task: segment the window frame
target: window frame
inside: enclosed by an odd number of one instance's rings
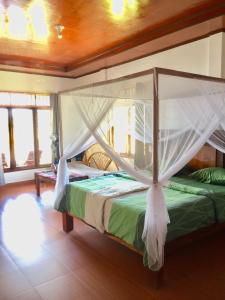
[[[4,168],[4,173],[19,171],[36,169],[50,167],[52,163],[46,164],[40,164],[39,157],[39,151],[38,130],[38,110],[47,110],[51,111],[52,110],[51,105],[49,106],[44,106],[24,105],[0,105],[0,109],[1,108],[7,109],[8,115],[8,126],[9,138],[10,160],[10,167],[6,168]],[[34,151],[34,165],[30,166],[16,166],[15,154],[14,133],[13,115],[12,112],[13,109],[30,109],[32,112],[33,125]],[[40,94],[34,94],[35,96]],[[9,92],[12,93],[13,95],[13,92]]]

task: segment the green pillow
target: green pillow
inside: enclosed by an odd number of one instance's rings
[[[219,185],[225,185],[225,170],[224,168],[214,167],[210,167],[212,168],[207,168],[199,170],[189,175],[192,178],[198,181],[205,183]]]

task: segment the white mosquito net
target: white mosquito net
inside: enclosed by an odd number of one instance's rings
[[[166,204],[162,188],[171,177],[187,164],[207,141],[219,150],[224,151],[225,141],[224,127],[225,105],[225,82],[218,80],[212,80],[202,77],[191,78],[183,73],[155,69],[148,72],[71,91],[61,95],[61,101],[69,101],[75,118],[71,121],[74,127],[74,142],[65,149],[59,163],[56,191],[55,207],[58,208],[64,192],[64,187],[68,180],[66,160],[80,153],[94,142],[99,143],[105,151],[109,154],[119,167],[138,180],[149,186],[146,200],[147,204],[143,234],[143,238],[148,255],[148,264],[150,269],[158,270],[163,266],[164,248],[169,220]]]

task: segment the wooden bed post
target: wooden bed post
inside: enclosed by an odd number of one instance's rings
[[[154,286],[153,284],[154,289],[160,289],[162,286],[164,282],[164,267],[162,267],[159,271],[153,272],[155,273],[154,276]]]
[[[67,212],[63,212],[62,215],[63,231],[67,233],[73,230],[73,217],[68,214]]]
[[[159,123],[159,108],[158,87],[158,69],[154,67],[153,74],[153,150],[152,154],[153,164],[153,184],[157,184],[158,182],[158,171],[159,173],[158,166],[158,153]],[[163,282],[164,278],[164,267],[162,267],[159,271],[155,272],[154,281],[154,288],[159,289]],[[152,200],[155,201],[155,199]]]
[[[153,73],[153,148],[152,152],[153,166],[153,184],[157,184],[158,182],[158,142],[159,122],[159,108],[158,89],[158,72],[157,68],[154,68]]]

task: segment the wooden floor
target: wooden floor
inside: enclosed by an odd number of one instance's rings
[[[40,199],[35,196],[34,185],[30,183],[0,189],[0,213],[1,219],[0,242],[0,300],[6,299],[19,300],[90,300],[98,299],[105,300],[139,300],[177,300],[221,300],[225,299],[225,232],[191,245],[174,253],[166,258],[166,284],[161,290],[154,290],[151,286],[152,279],[148,270],[142,266],[142,258],[138,255],[104,236],[80,222],[76,221],[73,232],[66,234],[61,231],[61,215],[52,209],[52,192],[47,190],[43,191]]]

